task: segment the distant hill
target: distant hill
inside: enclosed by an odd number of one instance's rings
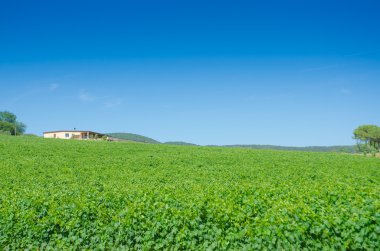
[[[294,147],[271,145],[257,145],[254,144],[250,145],[225,145],[221,146],[213,145],[208,146],[218,147],[241,148],[257,149],[280,150],[296,151],[319,152],[334,152],[353,153],[357,152],[356,146],[352,145],[344,146],[320,146],[298,147]],[[146,143],[155,144],[160,144],[162,143],[151,138],[136,134],[128,133],[107,133],[107,135],[123,140],[129,141]],[[187,146],[196,146],[198,145],[186,142],[178,141],[170,141],[162,144],[172,145]]]
[[[136,134],[128,133],[107,133],[107,135],[123,140],[138,142],[145,143],[155,144],[159,144],[160,142],[155,140],[151,138]]]
[[[225,145],[221,147],[230,147],[235,148],[233,147],[241,148],[260,149],[281,150],[298,151],[319,152],[339,152],[350,153],[354,153],[357,151],[356,146],[319,146],[299,147],[289,147],[285,146],[267,145]]]
[[[171,145],[175,145],[190,146],[198,146],[195,144],[186,142],[178,141],[171,141],[163,143],[166,144]]]

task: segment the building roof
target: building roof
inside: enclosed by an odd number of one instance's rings
[[[107,135],[105,134],[96,132],[87,130],[59,130],[55,131],[49,131],[43,132],[43,134],[48,133],[53,133],[68,132],[86,133],[98,134],[99,135]]]

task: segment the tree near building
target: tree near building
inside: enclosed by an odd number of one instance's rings
[[[374,156],[380,149],[380,127],[375,125],[362,125],[360,126],[354,130],[353,135],[354,133],[354,139],[356,139],[358,148],[361,153],[362,151],[365,155],[371,152]]]
[[[7,111],[2,111],[4,112],[0,112],[0,133],[3,134],[17,135],[21,135],[25,132],[26,126],[24,123],[17,121],[17,117],[16,115],[12,113]]]

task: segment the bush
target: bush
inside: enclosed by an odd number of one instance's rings
[[[8,131],[0,130],[0,135],[10,135],[12,134]]]

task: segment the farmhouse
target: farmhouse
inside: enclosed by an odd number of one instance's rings
[[[53,131],[43,132],[44,138],[50,138],[69,139],[87,140],[92,139],[100,139],[108,135],[91,131],[81,131],[73,130],[75,131],[67,130],[63,130],[61,131]]]

